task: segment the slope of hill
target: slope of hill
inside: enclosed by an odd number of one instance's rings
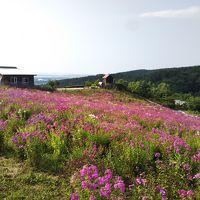
[[[46,92],[37,90],[0,87],[1,110],[0,117],[0,199],[47,199],[52,200],[69,199],[73,200],[110,199],[157,199],[200,199],[199,186],[199,177],[200,145],[199,141],[200,117],[191,116],[142,100],[138,99],[124,93],[112,90],[91,90],[59,92]]]
[[[122,79],[129,81],[142,80],[146,80],[150,81],[154,83],[166,82],[167,83],[171,86],[172,90],[176,92],[193,92],[191,93],[199,92],[200,84],[200,66],[192,66],[190,67],[170,68],[151,70],[146,70],[144,69],[125,72],[123,72],[112,74],[115,80]],[[62,86],[79,85],[84,85],[85,82],[88,81],[94,82],[96,80],[102,80],[102,78],[103,74],[97,74],[97,75],[78,78],[60,80],[60,85]]]

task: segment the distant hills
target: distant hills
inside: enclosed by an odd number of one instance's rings
[[[189,93],[187,92],[195,93],[200,92],[200,66],[190,66],[190,67],[168,68],[152,70],[148,70],[144,69],[117,73],[111,74],[114,78],[116,82],[119,79],[123,79],[129,81],[145,80],[150,81],[154,83],[157,83],[164,82],[169,84],[174,92],[178,92]],[[99,74],[92,76],[88,76],[77,78],[66,79],[60,80],[60,85],[62,86],[83,85],[84,85],[86,81],[90,81],[93,82],[97,80],[101,81],[103,76],[103,74]]]
[[[50,80],[59,80],[66,79],[70,79],[78,77],[82,77],[86,75],[74,74],[68,74],[64,75],[56,74],[40,74],[34,77],[35,86],[36,85],[41,85],[48,84],[46,83]]]

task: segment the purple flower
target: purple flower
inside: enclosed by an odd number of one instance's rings
[[[100,177],[98,178],[99,184],[100,185],[104,185],[106,183],[106,179],[103,178],[105,177]]]
[[[80,173],[82,178],[86,178],[86,176],[89,180],[93,180],[97,178],[98,178],[98,168],[95,166],[94,165],[88,166],[84,165],[86,166],[82,166],[84,167],[80,170]]]
[[[110,182],[110,181],[113,177],[112,171],[109,169],[108,168],[105,172],[105,175],[101,177],[98,178],[99,184],[102,185],[103,185]]]
[[[7,125],[7,122],[0,119],[0,132],[5,130]]]
[[[108,168],[105,172],[105,178],[108,180],[112,179],[113,177],[112,171],[109,169]]]
[[[154,154],[155,158],[160,158],[161,156],[162,155],[158,152],[157,152]]]
[[[74,192],[71,196],[71,200],[79,200],[80,197],[79,194],[75,193]]]
[[[200,173],[196,174],[193,178],[194,179],[200,179]]]
[[[89,188],[88,187],[88,183],[86,181],[82,181],[82,183],[81,184],[83,189]]]
[[[160,188],[160,191],[159,191],[162,196],[166,196],[168,194],[166,189],[162,188]]]
[[[139,177],[137,178],[136,179],[136,184],[145,186],[145,185],[147,181],[146,179]]]
[[[187,175],[187,179],[190,181],[194,180],[193,179],[193,176],[191,175]]]
[[[189,164],[187,163],[185,164],[183,164],[182,168],[183,166],[183,168],[186,172],[191,170],[191,168]]]
[[[132,184],[128,186],[129,190],[132,190],[134,186],[134,184]]]
[[[166,189],[162,187],[158,186],[156,188],[161,195],[164,196],[168,195],[168,193]]]
[[[95,196],[91,195],[89,199],[90,200],[97,200],[97,198]]]
[[[118,179],[116,184],[114,186],[115,190],[117,188],[119,188],[123,194],[125,191],[125,185],[123,180]]]
[[[95,191],[98,186],[98,184],[90,183],[89,183],[87,187],[90,191],[91,190]]]
[[[192,161],[195,162],[199,162],[200,160],[200,151],[198,151],[197,154],[196,154],[192,157]]]
[[[110,198],[111,192],[112,194],[111,188],[112,190],[112,185],[107,183],[104,188],[103,186],[100,190],[100,195],[103,197]]]
[[[21,132],[17,133],[12,137],[12,141],[16,146],[17,147],[20,149],[24,149],[27,145],[28,141],[29,141],[33,138],[41,138],[39,139],[43,140],[47,137],[41,133],[43,132],[38,131],[36,132],[30,132],[32,133],[26,132]]]
[[[181,198],[190,197],[191,197],[195,196],[195,192],[192,190],[187,190],[189,191],[182,189],[180,191],[179,189],[179,194]]]
[[[195,196],[195,192],[192,190],[188,190],[187,192],[187,196],[190,197],[191,197]]]
[[[123,200],[125,198],[121,197],[117,197],[117,200]]]

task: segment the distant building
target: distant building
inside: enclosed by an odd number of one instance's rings
[[[28,73],[22,70],[17,68],[18,67],[14,67],[0,66],[0,85],[14,86],[17,87],[33,87],[34,85],[34,76],[37,76],[34,74]]]
[[[103,87],[110,86],[112,86],[114,82],[114,78],[109,74],[107,74],[103,76]]]

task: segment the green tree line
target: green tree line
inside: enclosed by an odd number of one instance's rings
[[[129,82],[126,80],[120,79],[116,81],[115,86],[117,90],[126,91],[136,94],[142,97],[156,101],[166,106],[176,109],[188,110],[200,112],[200,96],[195,96],[190,93],[174,93],[169,84],[162,82],[158,84],[153,83],[150,81],[142,80]],[[178,100],[183,103],[180,104],[177,104],[176,105],[175,100]]]

